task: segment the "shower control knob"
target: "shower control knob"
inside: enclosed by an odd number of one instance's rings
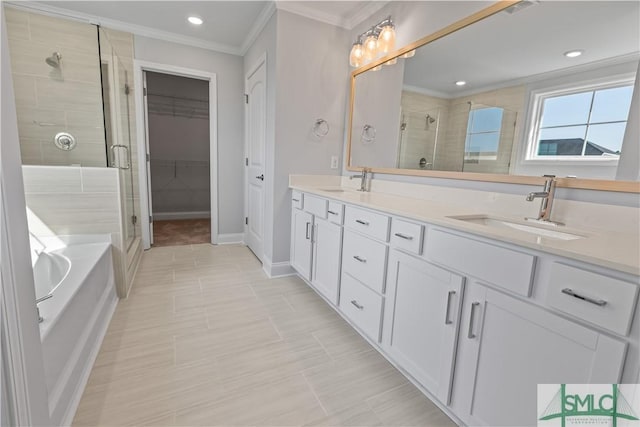
[[[264,174],[259,175],[261,176],[256,176],[256,179],[258,179],[262,181],[264,181]]]
[[[60,132],[55,135],[54,139],[54,143],[56,147],[60,149],[65,151],[69,151],[76,147],[76,141],[74,136],[69,133],[65,132]]]

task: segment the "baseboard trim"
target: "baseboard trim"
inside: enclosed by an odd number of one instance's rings
[[[290,276],[297,274],[291,266],[289,262],[282,262],[274,263],[265,256],[263,264],[263,269],[269,278],[276,278]]]
[[[210,218],[210,211],[195,211],[191,212],[153,212],[153,220],[169,220],[192,219],[203,219]]]
[[[217,244],[221,245],[228,244],[243,244],[244,242],[244,233],[230,233],[228,234],[219,234],[217,237]]]

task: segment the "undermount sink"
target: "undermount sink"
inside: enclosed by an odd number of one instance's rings
[[[319,190],[327,192],[341,193],[346,192],[346,190],[338,188],[322,188]]]
[[[490,228],[499,229],[509,229],[516,230],[540,237],[562,240],[573,240],[585,238],[585,236],[551,229],[512,221],[496,218],[486,215],[469,215],[467,216],[449,216],[449,218],[485,226]]]

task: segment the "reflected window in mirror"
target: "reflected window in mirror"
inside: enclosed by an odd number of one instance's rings
[[[534,116],[531,120],[535,125],[533,136],[529,142],[528,159],[555,161],[579,161],[590,160],[617,161],[620,155],[633,92],[633,81],[615,84],[607,83],[589,87],[572,88],[540,93],[535,96]]]
[[[481,106],[471,110],[469,114],[467,132],[465,144],[465,162],[472,162],[480,159],[487,160],[496,160],[498,151],[504,109],[497,107],[489,107]]]

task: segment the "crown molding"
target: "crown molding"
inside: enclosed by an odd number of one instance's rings
[[[239,50],[240,51],[240,55],[244,56],[269,21],[271,17],[276,10],[276,5],[274,1],[269,1],[264,7],[256,19],[251,29],[244,40]]]
[[[324,23],[348,29],[345,21],[341,16],[319,11],[307,6],[301,1],[290,1],[276,0],[276,9],[285,11]]]
[[[363,22],[379,11],[389,3],[389,1],[371,1],[361,8],[355,13],[350,16],[346,21],[346,28],[351,31],[354,28],[359,24]]]
[[[14,8],[29,12],[34,12],[56,17],[61,17],[91,24],[103,26],[107,28],[131,33],[135,35],[196,47],[217,52],[240,56],[244,54],[241,48],[233,45],[213,42],[206,40],[182,35],[116,20],[106,18],[34,2],[5,1],[2,3]]]

